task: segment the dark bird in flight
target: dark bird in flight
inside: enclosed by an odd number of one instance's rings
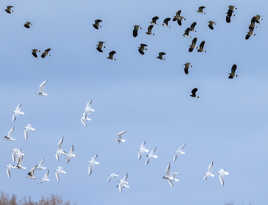
[[[97,49],[96,47],[97,51],[98,51],[102,53],[103,52],[103,48],[105,48],[104,43],[103,41],[99,41],[97,45]]]
[[[189,26],[187,29],[186,27],[186,31],[185,29],[183,36],[186,37],[186,36],[189,37],[191,29]]]
[[[164,52],[159,52],[158,56],[157,57],[158,59],[162,60],[166,59],[163,57],[167,54]]]
[[[197,11],[198,13],[202,13],[205,14],[204,9],[207,7],[203,6],[200,6]]]
[[[190,52],[192,52],[193,51],[195,47],[197,42],[197,38],[195,37],[192,41],[192,42],[188,50]]]
[[[177,14],[173,17],[173,21],[177,21],[178,19],[181,15],[181,10],[179,10],[175,13]]]
[[[113,50],[111,51],[110,51],[108,56],[107,59],[113,60],[117,60],[114,58],[114,56],[116,53],[117,52]]]
[[[253,22],[251,22],[249,26],[249,31],[253,31],[255,28],[255,23]]]
[[[206,52],[204,49],[205,41],[202,41],[199,46],[198,48],[198,52]]]
[[[238,9],[234,6],[232,5],[231,4],[228,8],[227,14],[226,17],[226,22],[229,23],[231,22],[231,17],[233,16],[234,10]]]
[[[196,94],[198,90],[198,88],[194,88],[193,90],[192,88],[191,95],[190,96],[194,98],[200,98],[200,97],[196,95]]]
[[[41,54],[41,58],[44,58],[48,55],[51,50],[51,48],[49,48],[45,49],[45,51]]]
[[[6,7],[5,11],[9,14],[13,13],[14,11],[11,9],[15,7],[10,5]]]
[[[246,35],[245,38],[247,40],[253,35],[254,36],[257,34],[254,34],[254,28],[253,30],[249,30]]]
[[[141,43],[138,49],[139,53],[142,55],[146,54],[144,52],[146,49],[147,51],[147,46],[149,45]]]
[[[163,21],[162,25],[164,26],[168,26],[168,24],[171,19],[169,16],[167,19],[166,17]]]
[[[193,22],[190,27],[190,31],[194,32],[195,30],[195,26],[198,24],[195,22]]]
[[[32,49],[32,54],[35,58],[39,58],[38,57],[37,53],[41,51],[37,49]]]
[[[212,30],[214,30],[214,25],[215,25],[217,24],[213,21],[211,19],[208,23],[208,27]]]
[[[252,16],[251,23],[256,23],[260,24],[260,20],[262,20],[262,19],[260,15],[257,15],[253,17]]]
[[[152,30],[154,26],[153,24],[152,24],[148,26],[146,34],[149,35],[153,34],[152,31]]]
[[[92,24],[95,29],[97,30],[102,26],[99,24],[103,21],[100,19],[96,19],[94,23],[95,24]]]
[[[24,25],[25,28],[29,29],[31,26],[32,25],[31,22],[27,21]]]
[[[158,16],[154,16],[151,21],[151,24],[157,24],[157,20],[160,18]]]
[[[192,66],[190,62],[188,62],[184,64],[184,71],[187,76],[189,73],[189,68],[191,67],[192,69]]]
[[[233,79],[233,78],[238,76],[236,74],[237,66],[238,65],[234,64],[231,69],[231,73],[229,73],[229,77],[227,78],[232,79]]]
[[[138,25],[134,25],[133,34],[133,36],[134,38],[138,36],[138,32],[141,27]]]

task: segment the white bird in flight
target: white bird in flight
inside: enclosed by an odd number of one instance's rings
[[[12,122],[14,122],[16,120],[17,116],[21,116],[25,114],[24,113],[22,110],[22,104],[18,104],[14,111],[13,110],[12,118]]]
[[[24,157],[24,153],[18,148],[13,148],[12,151],[12,160],[15,164],[16,161],[16,164],[19,160],[19,159]]]
[[[170,186],[173,187],[175,182],[177,182],[180,180],[177,178],[176,177],[178,173],[176,172],[171,173],[171,167],[170,163],[169,163],[166,169],[166,173],[163,177],[163,179],[167,180]]]
[[[45,170],[48,168],[44,166],[44,160],[40,160],[37,165],[36,169],[41,170]]]
[[[173,157],[173,163],[174,161],[174,164],[177,159],[179,155],[185,155],[184,149],[186,145],[184,144],[182,144],[176,151]]]
[[[228,174],[230,173],[224,170],[225,169],[221,169],[218,171],[218,175],[219,179],[221,185],[224,186],[224,176],[230,175]]]
[[[11,164],[9,163],[7,166],[6,172],[9,179],[10,177],[11,179],[11,169],[12,169],[16,168]]]
[[[39,183],[43,183],[48,182],[50,181],[49,176],[49,170],[47,170],[47,171],[42,178],[41,178]]]
[[[157,147],[153,148],[155,149],[150,150],[150,152],[146,155],[147,159],[145,162],[145,165],[148,165],[149,164],[151,159],[157,159],[158,157],[159,156],[155,154],[155,153],[157,149]]]
[[[120,193],[121,192],[122,192],[124,188],[125,188],[129,189],[130,187],[128,181],[128,173],[121,179],[120,180],[118,185],[117,183],[117,187]]]
[[[69,152],[68,152],[64,154],[66,157],[66,162],[69,163],[72,158],[76,157],[76,154],[74,152],[74,145],[72,145]]]
[[[144,143],[143,141],[139,148],[138,155],[138,156],[139,161],[142,157],[142,154],[147,153],[149,152],[149,148],[148,150],[145,145],[146,145],[146,144],[145,140]]]
[[[96,160],[98,156],[96,153],[93,157],[92,156],[89,162],[88,160],[89,165],[88,166],[88,174],[90,177],[91,173],[92,175],[93,169],[95,166],[100,164],[100,163],[96,161]]]
[[[119,132],[118,131],[116,140],[119,144],[122,143],[126,142],[125,138],[124,140],[123,137],[127,132],[128,131],[124,130]]]
[[[62,145],[64,140],[64,137],[61,137],[58,142],[57,146],[58,146],[56,153],[56,159],[59,160],[61,155],[63,155],[67,153],[62,149]]]
[[[36,131],[36,129],[32,127],[32,125],[31,124],[27,124],[25,128],[24,129],[24,137],[26,142],[27,140],[29,135],[29,131]]]
[[[59,178],[60,174],[67,174],[67,172],[62,168],[64,167],[58,166],[56,169],[55,174],[57,183],[59,183],[60,179],[60,176]]]
[[[39,89],[37,93],[39,96],[48,96],[48,95],[44,90],[45,85],[47,84],[47,80],[44,81],[40,84]]]
[[[112,173],[112,175],[111,173],[107,179],[108,184],[109,183],[114,179],[120,176],[116,173]]]
[[[12,127],[11,128],[8,132],[7,136],[4,136],[4,139],[8,141],[13,141],[17,140],[10,135],[14,132],[15,128],[14,126]]]
[[[35,174],[35,170],[36,170],[38,165],[35,165],[35,166],[31,168],[27,175],[29,175],[27,176],[31,179],[36,179],[36,176],[33,174]]]
[[[87,121],[88,121],[92,120],[89,118],[87,113],[85,112],[84,111],[80,120],[83,126],[86,127],[87,125]]]
[[[90,100],[86,105],[84,112],[87,114],[91,114],[91,113],[95,112],[95,108],[94,110],[92,107],[93,100]]]
[[[215,176],[212,171],[212,169],[214,165],[213,161],[211,161],[208,167],[208,169],[205,174],[203,178],[203,180],[207,180],[208,177],[215,177]]]

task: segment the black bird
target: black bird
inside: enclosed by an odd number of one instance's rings
[[[186,75],[189,74],[189,68],[193,66],[190,64],[192,63],[188,62],[184,64],[184,71]]]
[[[133,36],[134,38],[138,36],[138,32],[140,28],[140,26],[138,25],[134,25],[133,34]]]
[[[183,36],[185,37],[186,36],[190,37],[189,36],[191,29],[189,26],[187,29],[186,27],[186,31],[185,29]]]
[[[152,30],[154,26],[153,24],[152,24],[148,26],[146,34],[149,35],[153,34],[152,33]]]
[[[114,56],[116,53],[117,52],[113,50],[111,51],[110,51],[108,56],[107,59],[113,60],[117,60],[114,58]]]
[[[227,78],[232,79],[233,79],[233,78],[238,76],[236,74],[237,66],[238,65],[234,64],[231,69],[231,73],[229,73],[229,77]]]
[[[190,96],[194,98],[198,98],[200,97],[196,95],[196,94],[198,90],[198,88],[194,88],[193,90],[192,88],[191,95]]]
[[[196,25],[198,24],[195,22],[193,22],[190,27],[190,31],[194,31],[192,32],[196,31],[194,30]]]
[[[206,52],[204,49],[205,41],[202,41],[199,46],[198,51],[199,52],[204,52],[202,51]]]
[[[229,23],[231,22],[231,18],[233,15],[235,9],[237,9],[235,6],[231,5],[228,7],[228,9],[226,17],[226,22]]]
[[[163,60],[164,60],[164,56],[167,54],[164,52],[159,52],[159,53],[157,57],[158,59]]]
[[[173,17],[173,21],[177,21],[178,19],[181,15],[181,10],[179,10],[175,13],[177,14]]]
[[[15,7],[10,5],[6,7],[5,11],[9,14],[13,13],[12,7],[13,8]]]
[[[169,16],[167,19],[166,17],[163,21],[162,25],[164,26],[168,26],[168,24],[171,19]]]
[[[207,7],[203,6],[200,6],[197,11],[198,13],[202,13],[205,14],[204,9]]]
[[[41,54],[41,58],[44,58],[48,55],[51,50],[51,48],[49,48],[45,49],[45,51]]]
[[[247,41],[253,34],[255,36],[257,34],[254,34],[254,30],[249,30],[246,35],[245,38]]]
[[[31,26],[32,25],[31,22],[27,21],[24,25],[25,28],[29,29]]]
[[[262,20],[260,15],[257,15],[253,17],[252,16],[251,23],[256,23],[260,24],[260,20]]]
[[[101,27],[100,24],[102,21],[101,19],[96,19],[94,23],[95,24],[92,24],[95,29],[97,30]]]
[[[37,53],[41,51],[37,49],[32,49],[32,54],[35,58],[39,58],[38,57]]]
[[[249,26],[249,31],[253,31],[255,28],[255,22],[251,22]]]
[[[217,24],[213,21],[211,19],[208,23],[208,27],[212,30],[214,30],[214,25],[215,25]]]
[[[149,45],[141,43],[138,49],[139,53],[142,55],[146,54],[144,52],[146,49],[147,51],[147,46]]]
[[[193,51],[195,47],[197,42],[197,38],[195,37],[192,41],[192,42],[188,50],[190,52],[192,52]]]
[[[103,48],[105,48],[104,43],[103,41],[99,41],[97,45],[97,48],[96,48],[98,51],[102,53],[103,52]]]
[[[183,16],[179,16],[177,19],[177,22],[180,27],[182,25],[182,21],[185,20],[186,20]]]
[[[158,16],[154,16],[152,19],[151,24],[157,24],[157,20],[160,18]]]

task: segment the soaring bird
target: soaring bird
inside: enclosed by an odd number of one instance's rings
[[[22,170],[27,170],[25,169],[27,168],[22,165],[23,161],[23,157],[19,157],[21,158],[18,158],[18,160],[15,166],[14,167],[14,168]]]
[[[159,52],[158,57],[157,55],[157,59],[164,60],[165,58],[163,57],[167,54],[164,52]]]
[[[100,19],[96,19],[94,23],[92,24],[95,29],[97,30],[101,27],[100,23],[103,21]]]
[[[141,29],[142,28],[138,25],[134,25],[133,32],[133,36],[134,38],[138,36],[138,32],[140,28]]]
[[[208,27],[212,30],[214,30],[214,25],[215,25],[217,24],[213,21],[211,19],[208,23]]]
[[[84,110],[84,111],[86,114],[90,114],[96,111],[95,110],[95,109],[92,108],[93,100],[92,99],[88,101]]]
[[[179,155],[185,155],[185,153],[184,149],[186,145],[184,144],[182,144],[176,151],[173,157],[173,163],[175,163]]]
[[[69,152],[64,153],[64,154],[66,157],[66,162],[69,163],[71,159],[76,157],[76,154],[74,152],[74,145],[72,145],[69,151]]]
[[[154,16],[151,21],[151,24],[157,24],[157,20],[160,18],[158,16]]]
[[[15,164],[16,163],[20,160],[19,159],[24,157],[24,153],[18,148],[13,148],[12,151],[12,160]]]
[[[32,25],[31,22],[27,21],[24,25],[25,28],[29,29],[31,26]]]
[[[168,26],[168,24],[171,19],[172,18],[168,17],[164,19],[162,25],[164,26]]]
[[[107,179],[108,184],[109,183],[115,178],[119,177],[120,176],[116,173],[111,173]]]
[[[190,31],[194,32],[195,31],[195,27],[197,24],[197,22],[193,22],[190,27]]]
[[[122,143],[126,142],[126,141],[123,137],[127,132],[128,131],[124,130],[119,132],[118,131],[116,140],[119,144]]]
[[[45,49],[45,51],[41,54],[41,58],[44,58],[48,55],[51,50],[51,48],[49,48]]]
[[[32,54],[35,58],[39,58],[38,57],[37,53],[41,51],[39,50],[34,48],[33,50],[32,48]]]
[[[64,167],[58,166],[55,171],[55,175],[57,183],[59,183],[60,179],[60,174],[67,174],[67,172],[62,168]]]
[[[96,47],[97,51],[98,51],[102,53],[103,52],[103,48],[105,48],[104,43],[103,41],[99,41],[97,45],[97,49]]]
[[[17,116],[23,116],[24,114],[24,112],[22,110],[22,104],[18,104],[16,108],[13,112],[12,117],[12,122],[14,122],[16,120]]]
[[[202,51],[206,52],[204,49],[205,41],[202,41],[199,46],[198,48],[198,52],[204,52]]]
[[[233,16],[234,10],[238,9],[234,6],[232,5],[231,4],[228,8],[228,9],[226,17],[226,22],[229,23],[231,22],[231,17]]]
[[[40,84],[39,89],[37,93],[39,96],[48,96],[48,92],[47,94],[44,90],[45,85],[46,86],[48,80],[45,80]]]
[[[147,46],[147,44],[141,43],[138,49],[139,53],[142,55],[146,54],[145,53],[144,51],[148,50],[147,49],[148,44]]]
[[[146,148],[146,142],[145,141],[143,142],[142,143],[139,148],[138,155],[138,156],[139,161],[142,157],[142,154],[147,153],[145,154],[149,153],[149,149]]]
[[[152,33],[153,35],[152,30],[154,26],[153,24],[152,24],[148,26],[146,34],[148,35],[152,35]]]
[[[230,175],[228,174],[230,173],[224,170],[225,169],[221,169],[218,171],[218,175],[219,179],[221,185],[224,186],[224,176]]]
[[[202,13],[205,14],[204,9],[207,7],[203,6],[200,6],[197,11],[198,13]]]
[[[193,90],[192,88],[191,95],[190,96],[194,98],[198,98],[200,97],[196,95],[196,94],[198,90],[198,88],[194,88]]]
[[[118,185],[117,183],[117,187],[120,193],[121,192],[122,192],[124,188],[125,188],[129,189],[130,187],[128,181],[128,173],[121,179],[120,180]]]
[[[87,125],[87,121],[88,121],[92,120],[89,118],[87,113],[85,112],[84,111],[80,120],[83,126],[86,127]]]
[[[15,7],[10,5],[6,7],[5,11],[9,14],[13,13],[14,11],[11,9]]]
[[[208,177],[214,177],[215,176],[212,171],[213,165],[214,165],[213,161],[209,164],[208,169],[205,174],[203,178],[203,180],[207,180]]]
[[[35,173],[35,171],[37,167],[37,165],[35,165],[35,166],[31,168],[29,172],[27,173],[28,177],[32,179],[36,179],[36,176],[34,175]]]
[[[192,52],[196,46],[197,40],[196,36],[192,41],[192,42],[188,50],[190,52]]]
[[[32,127],[32,125],[31,124],[27,124],[24,128],[24,138],[26,142],[27,140],[29,135],[29,131],[36,131],[36,129]]]
[[[171,188],[172,187],[173,187],[175,182],[177,182],[180,180],[177,178],[176,177],[178,173],[179,172],[175,172],[171,173],[171,165],[172,164],[168,163],[168,166],[167,166],[165,175],[162,177],[163,179],[167,180]]]
[[[111,51],[110,51],[108,56],[107,59],[113,60],[117,60],[114,58],[114,56],[116,53],[117,52],[113,50]]]
[[[93,157],[92,156],[89,162],[88,160],[89,165],[88,166],[88,174],[90,177],[91,173],[92,175],[93,169],[95,166],[100,164],[100,163],[96,161],[96,160],[98,156],[96,153]]]
[[[233,78],[238,76],[236,74],[237,66],[238,65],[234,64],[231,69],[231,73],[229,73],[229,77],[227,78],[232,79],[233,79]]]
[[[146,162],[145,160],[145,165],[148,165],[149,164],[151,159],[157,159],[158,157],[159,156],[155,154],[157,150],[157,147],[153,148],[155,149],[150,150],[149,154],[148,152],[146,156],[147,158]]]
[[[172,20],[175,21],[177,21],[180,16],[181,16],[181,12],[183,11],[179,10],[176,12],[176,14],[173,18]]]
[[[184,64],[184,71],[186,75],[189,73],[189,68],[193,66],[190,64],[192,63],[188,62]]]
[[[190,27],[189,27],[185,29],[183,36],[186,37],[186,36],[189,37],[191,29]]]
[[[59,161],[61,155],[67,154],[65,153],[67,152],[63,150],[62,146],[64,139],[64,137],[61,137],[58,142],[57,145],[58,147],[56,153],[55,157],[56,155],[56,160]]]
[[[5,136],[4,137],[5,140],[9,141],[13,141],[17,140],[10,135],[14,132],[15,128],[14,125],[13,128],[12,126],[10,130],[9,130],[7,135]]]

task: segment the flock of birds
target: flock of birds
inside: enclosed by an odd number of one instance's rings
[[[181,156],[185,155],[185,144],[182,144],[175,152],[172,159],[168,164],[162,178],[167,181],[170,186],[173,187],[175,183],[181,181],[177,176],[179,172],[172,172],[171,167],[177,160]],[[42,160],[35,164],[32,168],[27,171],[27,176],[31,179],[39,179],[39,183],[45,183],[50,181],[48,168],[44,166],[44,160]],[[13,148],[11,154],[12,162],[8,164],[6,169],[7,175],[10,178],[13,169],[22,170],[28,169],[23,165],[24,161],[24,154],[22,150],[18,148]],[[158,159],[157,151],[157,147],[149,149],[144,140],[138,148],[137,156],[139,161],[145,156],[145,165],[149,165],[154,160]],[[63,147],[64,137],[61,137],[58,142],[55,157],[58,162],[61,158],[65,159],[66,163],[70,163],[70,161],[76,157],[74,145],[73,144],[68,152]],[[205,181],[209,178],[214,178],[217,173],[220,184],[224,187],[224,177],[230,174],[229,172],[221,168],[216,172],[213,171],[214,163],[212,160],[209,164],[207,169],[204,174],[203,180]],[[24,114],[21,104],[18,104],[12,114],[12,122],[13,124],[7,135],[3,137],[3,140],[13,142],[17,140],[12,135],[15,130],[15,121]],[[91,120],[90,115],[96,111],[92,106],[94,101],[90,100],[86,105],[80,119],[82,126],[87,127],[87,123]],[[182,14],[182,10],[178,10],[173,18],[169,17],[164,19],[161,26],[169,26],[169,22],[172,20],[181,26],[186,19]],[[259,14],[251,18],[248,34],[247,32],[245,39],[248,40],[253,35],[256,24],[260,24],[261,18]],[[189,47],[188,51],[193,52],[195,47],[199,53],[206,52],[205,47],[205,41],[201,41],[198,47],[197,46],[198,37],[194,37]],[[88,162],[88,175],[91,176],[97,166],[101,164],[97,160],[99,155],[95,154]],[[119,179],[116,186],[121,193],[125,188],[126,189],[130,188],[128,180],[128,173],[127,173]],[[44,58],[50,55],[51,48],[44,49],[42,52],[38,49],[34,48],[32,52],[33,57],[37,58],[39,57]],[[158,16],[154,16],[151,20],[146,32],[147,35],[154,35],[153,30],[154,26],[158,24],[159,18]],[[41,97],[47,97],[48,93],[46,92],[45,87],[48,81],[44,80],[40,85],[36,94]],[[235,16],[234,12],[237,8],[235,6],[229,5],[226,15],[226,23],[231,23],[232,16]],[[62,166],[57,166],[54,173],[57,182],[60,183],[60,176],[68,173],[66,172]],[[24,137],[26,142],[29,138],[30,133],[36,131],[31,124],[27,124],[24,129]],[[116,142],[122,144],[126,142],[125,136],[127,132],[125,129],[117,133]],[[190,26],[185,29],[183,36],[186,37],[190,37],[190,33],[195,32],[195,28],[198,22],[193,22]],[[231,79],[237,77],[236,71],[238,66],[235,63],[232,67],[228,78]],[[103,21],[100,19],[96,19],[92,25],[94,29],[98,30],[101,29]],[[143,43],[138,47],[138,51],[141,55],[145,55],[148,45]],[[140,25],[134,25],[132,34],[135,39],[139,34],[141,27]],[[103,53],[105,48],[104,41],[99,41],[96,48],[98,52]],[[109,183],[120,177],[118,173],[111,173],[107,179]],[[189,61],[184,64],[184,72],[187,76],[192,65]],[[110,50],[107,57],[110,60],[116,60],[115,58],[116,50]],[[156,57],[158,60],[165,60],[166,52],[160,51]],[[200,98],[197,94],[199,88],[193,88],[191,92],[190,96],[194,98]],[[216,23],[211,20],[208,23],[208,28],[214,31]],[[201,14],[206,14],[205,10],[206,6],[200,6],[196,11]],[[14,13],[13,6],[7,6],[5,10],[8,14]],[[39,178],[36,177],[36,171],[45,171],[43,177]],[[30,29],[32,25],[28,20],[24,25],[25,29]]]

